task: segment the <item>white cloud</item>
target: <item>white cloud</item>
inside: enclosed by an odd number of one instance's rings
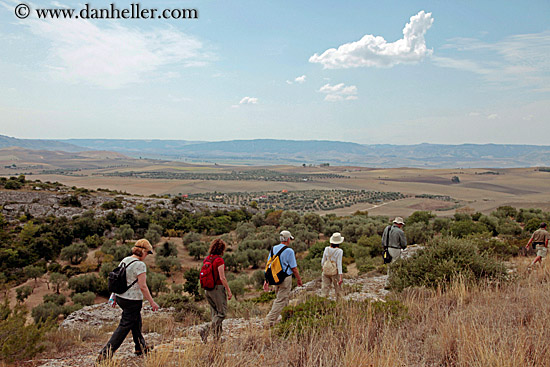
[[[30,18],[18,24],[28,27],[31,32],[49,43],[48,56],[43,65],[49,69],[49,73],[57,79],[73,83],[85,83],[105,88],[114,89],[145,80],[151,79],[151,75],[162,73],[162,68],[169,65],[186,67],[203,65],[213,57],[204,50],[204,46],[199,40],[172,27],[157,28],[149,30],[140,29],[107,21],[94,23],[82,19],[74,20],[40,20]],[[56,2],[56,6],[60,7],[64,5]]]
[[[495,43],[487,43],[476,39],[464,38],[451,39],[448,44],[441,47],[442,53],[450,50],[461,54],[457,56],[434,56],[432,59],[437,66],[462,70],[478,74],[489,83],[515,88],[520,87],[526,87],[539,92],[550,92],[550,60],[548,56],[550,52],[550,30],[540,33],[516,35],[508,37]]]
[[[258,102],[258,98],[253,97],[249,97],[247,96],[243,98],[242,98],[240,102],[239,101],[239,105],[248,104],[257,104]]]
[[[494,120],[499,118],[498,114],[492,113],[494,114],[489,114],[487,117],[488,120]]]
[[[191,99],[187,97],[181,97],[170,94],[169,93],[168,98],[169,100],[176,103],[185,102],[191,101]]]
[[[431,13],[420,12],[416,15],[412,16],[409,23],[407,23],[403,30],[403,38],[389,44],[383,37],[368,34],[364,36],[358,41],[344,44],[338,47],[338,49],[332,48],[327,50],[320,55],[316,54],[310,57],[309,62],[322,64],[325,69],[336,69],[358,67],[391,67],[403,63],[416,63],[420,61],[431,54],[432,50],[427,49],[424,37],[427,31],[432,26],[433,20]]]
[[[296,83],[303,84],[306,80],[306,75],[301,75],[303,76],[296,77],[295,80]]]
[[[319,89],[319,92],[326,94],[325,101],[334,102],[346,100],[355,100],[359,98],[355,95],[359,92],[358,91],[356,86],[347,86],[346,87],[344,83],[340,83],[335,85],[326,84]]]

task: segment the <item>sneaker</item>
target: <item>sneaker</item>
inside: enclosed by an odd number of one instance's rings
[[[152,346],[148,346],[141,350],[135,350],[135,355],[138,356],[146,355],[154,349],[154,347]]]
[[[199,333],[200,336],[203,343],[207,343],[208,335],[208,329],[206,328],[201,328],[198,333]]]

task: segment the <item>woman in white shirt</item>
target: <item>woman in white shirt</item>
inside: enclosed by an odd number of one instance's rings
[[[127,265],[126,275],[128,288],[126,292],[116,295],[115,301],[111,307],[115,307],[117,303],[123,310],[121,320],[117,328],[108,342],[100,352],[97,361],[98,363],[106,359],[109,359],[120,346],[128,334],[131,331],[135,345],[135,354],[139,356],[147,353],[153,348],[146,344],[141,331],[142,325],[141,311],[143,299],[148,299],[153,311],[157,311],[159,307],[152,297],[146,283],[146,264],[143,262],[148,255],[153,253],[152,245],[145,239],[141,239],[137,241],[132,249],[132,255],[125,258],[120,262]]]
[[[340,233],[336,232],[330,237],[330,246],[326,247],[323,254],[322,263],[323,268],[322,281],[322,288],[323,296],[327,298],[331,285],[335,288],[336,300],[341,299],[342,291],[341,285],[343,281],[342,262],[343,250],[338,247],[344,240]]]

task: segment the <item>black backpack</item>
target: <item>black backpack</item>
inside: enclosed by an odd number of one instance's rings
[[[137,282],[137,278],[132,284],[128,285],[127,284],[126,270],[130,265],[139,260],[134,260],[128,264],[122,263],[112,271],[108,275],[108,291],[112,293],[120,294],[124,293]]]

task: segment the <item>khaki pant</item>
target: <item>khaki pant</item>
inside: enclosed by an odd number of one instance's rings
[[[323,274],[322,277],[322,292],[324,297],[328,297],[331,285],[334,287],[336,299],[339,300],[341,297],[342,293],[342,289],[340,284],[339,283],[339,279],[340,275],[338,274],[331,276],[330,276]]]
[[[391,262],[397,261],[401,256],[402,251],[403,250],[390,247],[389,246],[388,250],[392,259],[392,261]],[[388,276],[385,285],[386,287],[389,286],[389,280],[391,273],[391,263],[387,266],[387,274]]]
[[[283,282],[282,284],[278,285],[276,290],[277,296],[273,303],[271,310],[268,314],[266,318],[267,323],[271,326],[275,324],[283,309],[283,308],[287,306],[289,302],[291,288],[292,286],[292,276],[288,276]]]
[[[211,329],[215,339],[219,339],[221,335],[222,331],[222,323],[226,316],[227,308],[227,299],[225,287],[222,285],[218,285],[212,290],[206,290],[205,292],[206,298],[210,306],[211,310],[211,315],[212,321],[209,327],[207,327],[205,331],[207,336]]]

